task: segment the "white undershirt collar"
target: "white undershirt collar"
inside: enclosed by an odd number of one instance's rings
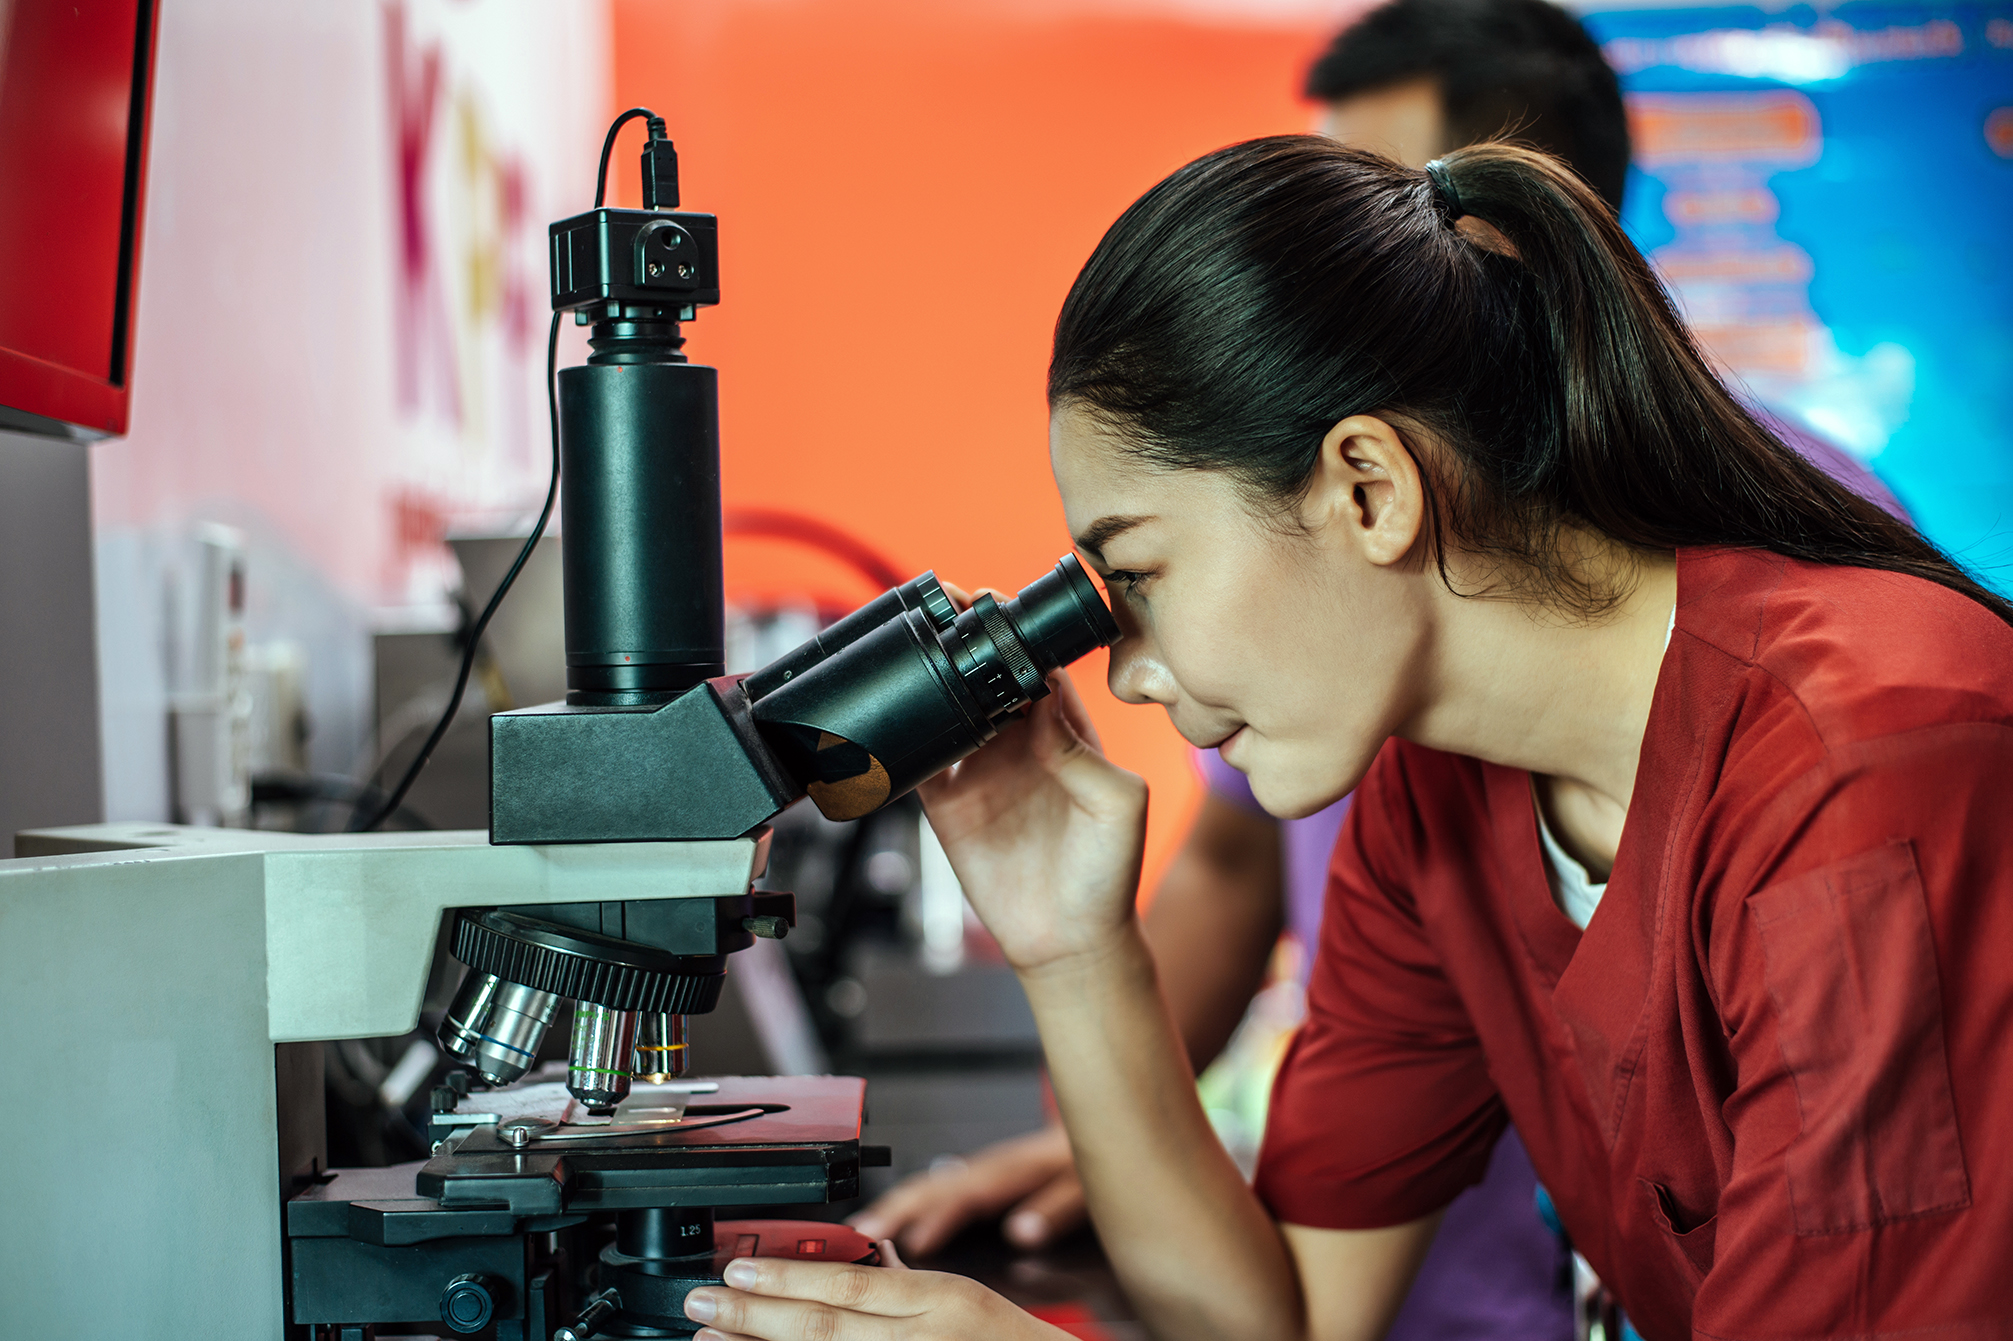
[[[1585,866],[1569,855],[1557,841],[1534,794],[1542,852],[1546,860],[1548,881],[1556,904],[1569,920],[1582,930],[1586,929],[1607,887],[1607,881],[1594,882]],[[1673,606],[1666,634],[1665,648],[1667,652],[1675,628],[1676,610]]]

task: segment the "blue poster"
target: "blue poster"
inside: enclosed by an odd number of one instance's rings
[[[2001,591],[2013,595],[2013,2],[1989,4],[1847,4],[1833,9],[1622,9],[1582,14],[1624,82],[1636,155],[1622,221],[1668,283],[1709,354],[1763,406],[1820,434],[1868,464],[1902,500],[1926,534]]]

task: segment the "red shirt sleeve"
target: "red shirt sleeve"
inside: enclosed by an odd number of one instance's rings
[[[1401,746],[1388,743],[1362,784],[1334,852],[1320,942],[1308,990],[1308,1012],[1277,1077],[1256,1178],[1257,1193],[1279,1221],[1319,1228],[1374,1228],[1406,1223],[1444,1207],[1461,1189],[1480,1180],[1507,1119],[1487,1070],[1477,1036],[1461,1001],[1444,975],[1404,883],[1409,845],[1421,841],[1407,762]]]

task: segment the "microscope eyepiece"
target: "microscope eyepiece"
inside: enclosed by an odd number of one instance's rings
[[[928,571],[887,592],[830,625],[797,648],[747,677],[743,689],[751,703],[838,653],[907,611],[923,611],[936,629],[948,629],[959,614],[932,570]]]
[[[757,724],[769,746],[828,818],[841,820],[863,816],[973,752],[996,734],[1000,720],[1048,693],[1047,675],[1119,636],[1115,621],[1075,555],[1065,555],[1052,571],[1003,604],[985,594],[951,619],[932,574],[926,574],[877,600],[743,683]]]

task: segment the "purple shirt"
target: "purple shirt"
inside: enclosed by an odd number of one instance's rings
[[[1318,939],[1329,862],[1351,800],[1348,796],[1314,815],[1281,824],[1287,925],[1303,949],[1301,976],[1303,983]],[[1193,751],[1193,758],[1210,792],[1252,813],[1263,814],[1244,775],[1223,760],[1215,749]]]

